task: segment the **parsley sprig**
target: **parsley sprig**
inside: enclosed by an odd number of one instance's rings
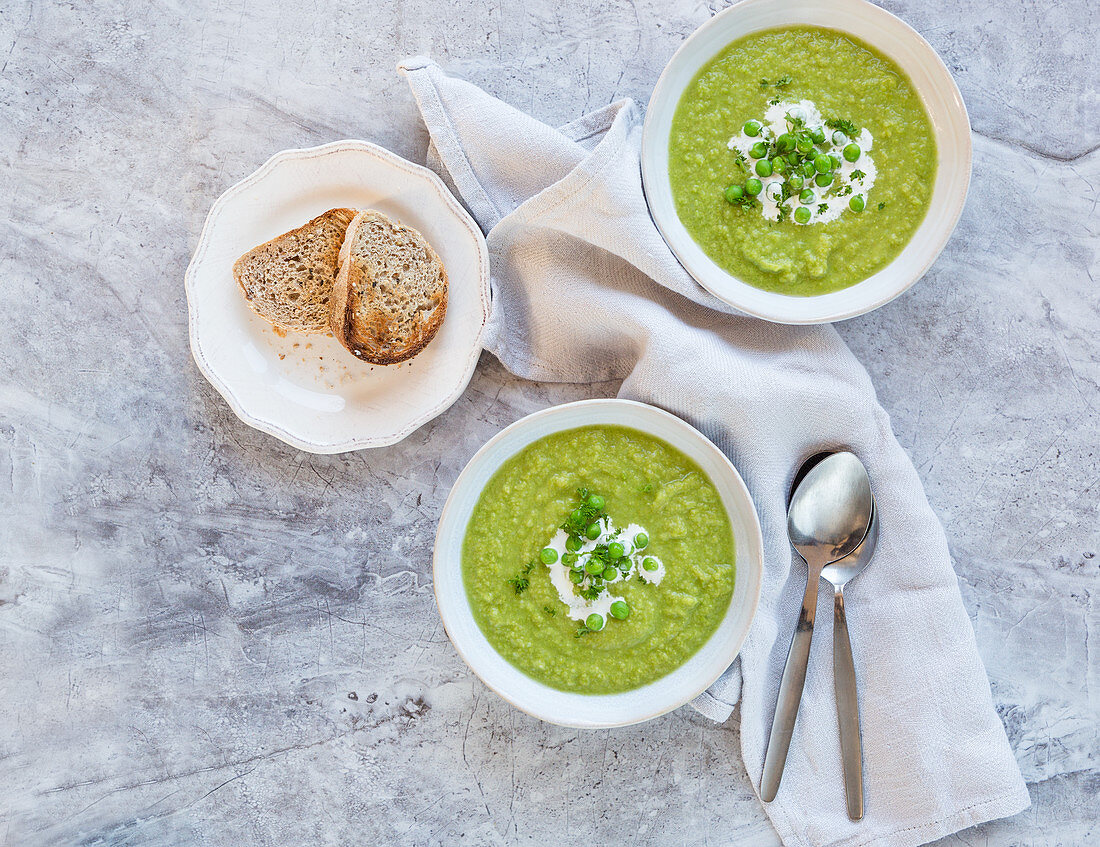
[[[535,562],[531,561],[518,573],[506,581],[512,586],[516,595],[522,594],[529,586],[529,575],[535,566]]]
[[[851,139],[859,135],[859,130],[853,122],[846,119],[832,118],[826,120],[825,124],[828,128],[841,131]]]

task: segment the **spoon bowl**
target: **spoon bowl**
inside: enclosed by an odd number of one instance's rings
[[[788,512],[788,531],[792,544],[807,563],[820,568],[851,553],[863,539],[869,527],[872,508],[870,484],[865,467],[855,455],[847,451],[832,454],[814,464],[794,490]]]
[[[872,559],[877,543],[879,532],[879,518],[877,506],[873,504],[870,524],[865,536],[856,548],[843,558],[830,563],[822,569],[821,576],[836,588],[842,590],[845,585],[862,571]]]

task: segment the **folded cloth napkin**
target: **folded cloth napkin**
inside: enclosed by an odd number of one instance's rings
[[[469,83],[447,76],[427,58],[413,58],[398,66],[408,79],[430,134],[429,164],[450,184],[488,235],[494,301],[486,345],[512,373],[535,380],[580,382],[623,378],[620,395],[664,407],[694,424],[729,456],[746,481],[760,514],[766,552],[761,603],[738,663],[691,705],[713,720],[726,721],[740,695],[742,756],[754,786],[758,786],[782,669],[805,586],[806,568],[792,553],[786,534],[786,494],[801,460],[824,448],[850,447],[866,462],[880,511],[880,540],[874,561],[845,593],[859,682],[866,791],[866,817],[854,824],[846,816],[831,660],[831,593],[822,590],[817,618],[824,626],[813,645],[802,703],[778,798],[765,808],[785,845],[915,845],[1027,808],[1029,797],[998,717],[952,567],[944,532],[930,508],[914,467],[896,440],[866,372],[830,326],[788,327],[744,317],[705,292],[678,264],[649,217],[640,180],[641,112],[631,101],[621,101],[556,130],[502,103]]]

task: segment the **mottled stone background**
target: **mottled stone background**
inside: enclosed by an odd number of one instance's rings
[[[555,386],[519,382],[486,356],[464,397],[445,415],[393,448],[331,457],[305,455],[241,424],[196,370],[188,350],[183,274],[207,210],[217,195],[280,149],[358,136],[422,161],[427,139],[395,61],[419,52],[551,123],[626,96],[644,101],[673,49],[717,7],[669,0],[274,2],[8,2],[0,15],[0,845],[555,844],[564,838],[587,844],[774,845],[776,840],[743,770],[735,721],[717,727],[686,708],[636,728],[586,733],[544,725],[508,707],[470,674],[448,643],[431,599],[430,553],[435,521],[450,485],[471,453],[498,428],[532,410],[570,399],[613,394],[617,385]],[[960,580],[999,707],[1035,803],[1030,812],[946,839],[948,845],[1083,845],[1100,843],[1100,613],[1096,597],[1100,571],[1100,296],[1097,285],[1100,113],[1097,9],[1084,0],[1048,6],[1017,0],[893,0],[884,4],[923,33],[947,61],[969,106],[975,134],[974,177],[966,212],[946,252],[924,280],[895,302],[840,329],[869,370],[952,540]]]

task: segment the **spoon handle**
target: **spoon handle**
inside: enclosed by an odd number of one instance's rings
[[[834,681],[839,723],[839,731],[848,817],[855,822],[862,819],[864,811],[860,725],[856,679],[851,645],[846,618],[842,586],[837,586],[834,595],[834,624],[833,633]]]
[[[765,802],[771,802],[777,794],[793,732],[807,671],[807,666],[813,631],[821,569],[811,568],[797,626],[791,642],[782,677],[761,779],[760,797]]]

